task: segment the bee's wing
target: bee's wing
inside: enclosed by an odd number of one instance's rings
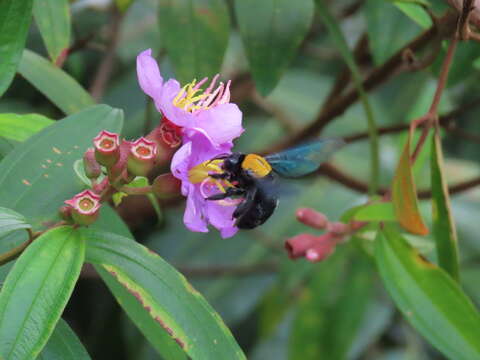
[[[274,154],[265,157],[275,172],[284,177],[300,177],[311,173],[317,170],[323,162],[327,160],[333,153],[345,144],[343,140],[339,139],[324,139],[312,142]]]

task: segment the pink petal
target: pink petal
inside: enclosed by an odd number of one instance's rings
[[[184,223],[187,228],[192,231],[197,232],[208,232],[207,223],[204,213],[204,206],[205,200],[201,196],[198,191],[195,191],[194,185],[190,185],[189,192],[187,198],[187,204],[184,215]]]
[[[229,142],[241,135],[244,130],[242,127],[242,114],[237,105],[230,103],[228,104],[222,104],[210,109],[199,112],[195,119],[195,128],[199,128],[204,130],[212,140],[214,144],[220,144]]]
[[[137,57],[137,73],[138,81],[142,90],[153,99],[156,101],[159,100],[162,94],[163,83],[163,79],[161,75],[156,61],[151,55],[152,51],[149,49],[140,53]]]
[[[213,201],[207,201],[206,207],[206,211],[209,222],[216,228],[220,231],[222,238],[227,238],[235,235],[238,230],[238,228],[234,226],[235,220],[232,215],[236,207],[234,206],[223,206],[218,204]]]
[[[190,159],[192,152],[192,142],[186,142],[180,149],[176,151],[172,159],[171,164],[171,171],[173,175],[177,178],[181,180],[188,181],[188,171],[190,167]]]
[[[173,123],[178,126],[185,127],[189,127],[193,126],[193,115],[185,110],[178,107],[173,104],[174,99],[176,98],[181,89],[180,85],[177,80],[173,79],[169,79],[163,87],[161,98],[160,98],[155,102],[158,110]]]

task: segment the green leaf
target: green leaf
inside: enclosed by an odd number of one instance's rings
[[[22,54],[31,20],[31,16],[33,0],[2,0],[0,3],[0,90],[0,97],[6,91],[14,77],[19,62]]]
[[[133,4],[134,0],[115,0],[115,3],[118,9],[122,12],[126,12],[131,5]]]
[[[42,115],[36,114],[28,114],[22,115],[11,113],[2,113],[0,116],[0,136],[10,140],[14,140],[20,142],[24,141],[34,134],[46,127],[54,123],[54,121]]]
[[[371,170],[370,173],[369,192],[371,196],[377,192],[379,176],[379,163],[378,136],[372,108],[362,84],[362,77],[355,61],[354,57],[340,28],[336,20],[330,12],[324,0],[316,0],[318,13],[327,27],[331,37],[341,54],[350,71],[351,71],[355,86],[358,90],[367,121],[370,144],[370,152],[371,154],[370,163]]]
[[[312,0],[295,1],[285,0],[235,0],[235,10],[241,35],[256,87],[261,94],[266,96],[275,88],[284,72],[296,54],[299,46],[309,30],[314,15],[314,4]]]
[[[42,57],[35,53],[28,50],[24,50],[23,55],[18,68],[18,72],[30,82],[35,87],[67,115],[75,113],[84,109],[89,106],[94,104],[94,100],[91,97],[81,86],[78,82],[69,75]]]
[[[49,55],[53,62],[55,62],[64,50],[68,48],[70,40],[70,30],[71,26],[69,4],[69,0],[35,0],[33,11],[34,17],[46,47]]]
[[[429,231],[424,223],[418,207],[418,202],[416,188],[412,172],[412,168],[410,160],[410,153],[411,131],[403,150],[397,167],[392,186],[392,200],[397,218],[400,223],[404,228],[412,233],[422,235],[426,235]]]
[[[480,358],[480,341],[478,337],[480,330],[480,316],[468,297],[464,294],[456,282],[441,269],[429,262],[410,246],[393,227],[386,225],[383,231],[379,231],[375,244],[375,257],[381,276],[386,287],[396,304],[408,321],[434,346],[444,354],[447,358],[463,360]]]
[[[181,83],[188,83],[195,79],[201,79],[206,76],[210,77],[219,72],[229,39],[229,18],[227,4],[222,0],[160,0],[158,17],[162,41],[165,45],[169,57],[173,64],[176,75]]]
[[[158,323],[145,309],[135,296],[125,287],[117,281],[117,279],[102,267],[96,266],[95,268],[112,293],[129,317],[133,320],[140,330],[155,349],[163,358],[171,360],[182,359],[187,359],[186,355],[174,340],[170,336],[167,332],[160,328]]]
[[[65,307],[80,273],[85,254],[85,241],[81,237],[79,232],[65,226],[56,228],[45,233],[30,244],[15,264],[7,277],[0,293],[0,357],[7,359],[33,359],[40,353],[53,331],[58,320]]]
[[[290,340],[289,359],[345,359],[365,316],[371,295],[373,282],[371,259],[360,253],[343,253],[337,254],[326,262],[318,265],[315,273],[302,295],[296,317],[294,321]]]
[[[90,360],[88,353],[75,334],[65,321],[60,319],[55,329],[41,353],[37,358],[37,360]]]
[[[120,133],[123,121],[123,112],[105,105],[97,105],[55,123],[33,136],[26,142],[19,145],[0,162],[0,205],[10,208],[24,215],[35,228],[46,222],[51,222],[59,219],[57,215],[58,209],[65,200],[82,190],[83,186],[77,178],[73,169],[73,162],[82,157],[84,152],[91,144],[92,138],[104,129]]]
[[[443,171],[443,156],[440,137],[437,131],[432,138],[431,171],[432,205],[433,234],[436,244],[437,257],[439,265],[456,280],[459,281],[459,271],[458,254],[457,235],[455,225],[451,211],[448,189],[448,186],[444,178]]]
[[[357,221],[397,221],[397,220],[392,202],[376,202],[361,207],[354,213],[353,219]]]
[[[20,214],[8,208],[0,207],[0,238],[16,230],[23,229],[27,229],[31,228],[31,225],[27,223],[25,218]]]
[[[373,57],[374,61],[377,66],[382,64],[418,34],[421,28],[411,21],[408,17],[403,14],[390,2],[383,0],[367,0],[364,8],[366,17],[367,29],[369,40],[369,44]]]
[[[395,6],[397,7],[404,13],[424,29],[428,28],[432,26],[432,21],[429,15],[422,4],[412,1],[407,1],[402,0],[394,2]]]
[[[245,359],[244,355],[233,337],[218,315],[205,300],[187,281],[184,277],[156,254],[139,244],[127,238],[104,232],[84,229],[84,236],[88,239],[87,246],[87,261],[91,262],[96,268],[105,270],[121,285],[136,298],[150,318],[148,323],[141,323],[147,318],[143,315],[132,319],[154,345],[161,332],[167,332],[183,349],[192,359]],[[127,313],[134,316],[141,309],[137,306],[126,309]],[[159,346],[163,345],[163,338],[159,338]],[[121,303],[122,307],[132,302]]]

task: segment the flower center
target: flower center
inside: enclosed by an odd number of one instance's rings
[[[83,211],[88,211],[92,209],[95,205],[94,201],[92,199],[88,198],[81,198],[78,204],[79,208]]]
[[[206,179],[210,178],[210,174],[213,173],[219,174],[223,172],[221,165],[223,161],[218,159],[216,160],[212,160],[206,161],[197,165],[189,170],[189,182],[194,184],[200,183]]]
[[[216,83],[219,76],[218,73],[212,80],[210,84],[206,90],[202,90],[201,87],[209,78],[204,78],[198,83],[194,80],[190,83],[184,86],[173,100],[174,105],[186,111],[193,113],[211,108],[220,104],[224,104],[230,102],[230,81],[228,81],[226,85],[222,82],[214,89]]]
[[[213,173],[218,174],[224,173],[221,167],[223,160],[218,159],[216,160],[210,160],[199,164],[189,170],[189,180],[192,184],[196,184],[200,183],[200,191],[203,197],[207,198],[211,195],[218,194],[218,191],[225,193],[226,192],[226,188],[235,186],[232,183],[224,179],[216,179],[209,176]],[[227,206],[237,205],[242,199],[224,199],[215,201],[220,205]]]
[[[113,140],[108,138],[103,138],[100,144],[100,147],[105,149],[109,149],[113,148],[115,144]]]

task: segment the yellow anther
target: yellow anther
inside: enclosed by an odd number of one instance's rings
[[[208,95],[202,94],[195,96],[202,89],[195,89],[196,79],[190,83],[185,85],[179,92],[173,101],[173,104],[178,107],[186,110],[191,112],[198,109],[202,107],[194,104],[203,99]]]

